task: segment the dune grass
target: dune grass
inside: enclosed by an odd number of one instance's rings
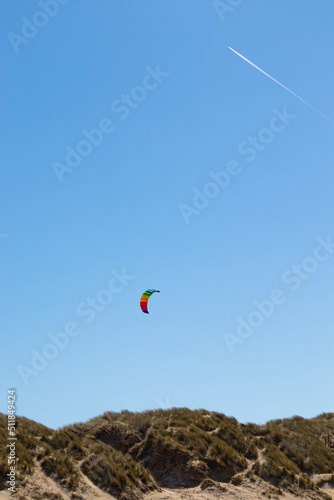
[[[17,418],[17,453],[19,478],[25,479],[35,471],[36,464],[62,487],[70,491],[74,499],[83,473],[99,487],[117,497],[124,496],[137,498],[143,492],[156,488],[162,474],[178,475],[178,481],[188,480],[198,485],[202,480],[241,481],[240,474],[245,473],[253,482],[257,477],[278,488],[317,489],[311,478],[312,474],[333,474],[327,484],[334,484],[334,413],[324,414],[309,420],[298,417],[281,420],[273,420],[262,426],[238,423],[235,418],[201,409],[193,411],[186,408],[173,408],[166,410],[149,411],[138,413],[123,411],[119,413],[108,412],[87,422],[74,424],[55,431],[23,417]],[[0,488],[5,488],[8,470],[7,457],[7,417],[0,413]]]

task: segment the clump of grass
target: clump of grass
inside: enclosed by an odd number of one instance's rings
[[[332,437],[334,442],[334,414],[329,414],[325,416],[320,416],[314,419],[307,420],[297,416],[290,419],[280,420],[269,422],[265,427],[268,432],[267,440],[279,446],[279,449],[304,472],[309,473],[329,473],[333,471],[334,467],[334,451],[329,447]]]
[[[18,439],[16,442],[16,449],[17,467],[19,474],[18,478],[20,479],[23,475],[27,474],[31,474],[33,471],[35,466],[34,461],[34,453],[30,450],[25,447]]]
[[[85,459],[81,466],[83,473],[102,489],[118,497],[119,497],[126,487],[135,488],[142,492],[156,488],[156,483],[146,468],[134,460],[130,456],[126,456],[119,452],[102,443],[94,444],[91,450],[89,457]]]
[[[247,466],[247,462],[243,456],[238,453],[235,449],[225,442],[214,436],[213,441],[208,450],[206,458],[214,460],[220,464],[225,467],[236,467],[239,471]]]
[[[266,460],[261,464],[257,461],[253,468],[254,473],[266,481],[276,485],[285,480],[287,484],[291,484],[295,482],[297,474],[300,472],[298,468],[285,454],[281,452],[273,445],[267,445],[266,450]]]
[[[301,474],[298,478],[298,484],[301,488],[309,490],[313,490],[317,487],[316,486],[310,478],[304,474]]]
[[[247,443],[247,447],[245,452],[244,454],[246,458],[251,459],[257,459],[258,457],[257,441],[253,438],[249,438]]]
[[[63,430],[59,430],[54,432],[51,436],[45,436],[42,440],[42,444],[47,444],[48,448],[57,451],[61,450],[66,452],[69,455],[78,460],[83,458],[85,455],[84,444],[83,439],[72,433],[73,434]]]
[[[79,476],[78,471],[71,458],[67,454],[59,452],[55,452],[55,453],[45,457],[41,462],[41,466],[44,471],[47,475],[52,476],[57,480],[60,480],[64,484],[70,489],[75,490],[78,485],[78,478]]]

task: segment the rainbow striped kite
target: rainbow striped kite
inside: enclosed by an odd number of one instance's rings
[[[140,302],[140,306],[143,312],[149,314],[147,307],[148,301],[148,300],[152,294],[156,292],[159,293],[161,292],[158,290],[153,289],[149,289],[145,291],[141,297]]]

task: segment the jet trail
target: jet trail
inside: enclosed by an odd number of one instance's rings
[[[324,114],[307,102],[297,94],[292,91],[280,82],[267,73],[259,67],[242,55],[229,46],[228,48],[248,63],[269,78],[282,87],[297,98],[306,105],[321,116],[333,124],[334,124],[334,121],[332,120]]]

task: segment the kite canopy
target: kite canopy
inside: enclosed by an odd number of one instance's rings
[[[149,314],[147,307],[148,301],[148,300],[152,294],[156,292],[159,293],[161,292],[158,290],[153,289],[149,289],[145,291],[141,297],[140,302],[140,306],[143,312]]]

